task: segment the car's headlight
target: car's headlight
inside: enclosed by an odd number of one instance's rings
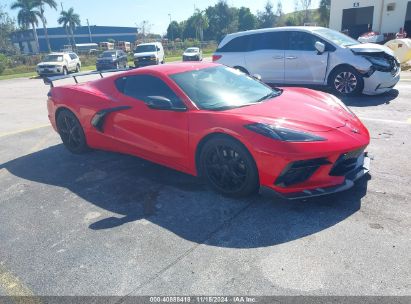
[[[249,130],[259,134],[270,138],[275,140],[289,142],[309,142],[326,141],[326,139],[322,137],[312,134],[306,132],[298,131],[278,126],[261,123],[257,123],[244,126]]]
[[[368,56],[364,55],[363,57],[373,64],[374,67],[378,70],[389,70],[391,69],[391,65],[389,61],[385,58],[380,57]]]

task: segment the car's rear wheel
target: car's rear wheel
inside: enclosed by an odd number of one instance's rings
[[[81,69],[81,68],[79,64],[76,66],[76,71],[74,72],[79,73]]]
[[[248,150],[242,144],[235,140],[225,136],[219,136],[207,141],[200,153],[200,166],[201,174],[213,189],[225,195],[236,197],[245,197],[253,194],[257,192],[259,188],[259,182],[258,171],[254,160]]]
[[[87,145],[86,138],[82,127],[76,116],[72,112],[68,110],[62,110],[57,117],[57,128],[64,145],[71,152],[75,154],[81,154],[86,152],[90,149]]]
[[[63,75],[66,75],[64,76],[68,75],[68,71],[66,67],[63,67]]]
[[[364,80],[362,75],[358,71],[353,68],[348,66],[344,66],[336,69],[332,73],[329,80],[329,84],[334,93],[339,95],[346,96],[353,96],[357,95],[361,93],[364,87]]]

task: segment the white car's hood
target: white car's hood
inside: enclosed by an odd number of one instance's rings
[[[36,66],[48,65],[52,65],[61,66],[65,63],[61,62],[57,62],[57,61],[55,62],[41,62]]]
[[[360,44],[349,46],[347,47],[349,48],[355,53],[362,53],[360,54],[369,53],[377,53],[384,52],[390,55],[390,56],[394,56],[394,55],[393,51],[389,48],[385,46],[377,44],[369,43],[363,43],[365,44]]]
[[[142,53],[135,53],[134,56],[136,58],[142,57],[155,56],[157,57],[157,53],[155,52],[144,52]]]

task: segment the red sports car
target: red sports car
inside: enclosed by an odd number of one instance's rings
[[[49,119],[69,151],[80,154],[91,148],[119,152],[136,156],[196,176],[203,176],[213,189],[226,195],[241,197],[255,193],[261,186],[270,188],[282,196],[291,199],[299,199],[343,191],[353,186],[355,181],[368,172],[369,159],[365,151],[370,142],[369,132],[355,115],[337,98],[326,93],[300,88],[272,88],[249,76],[225,66],[209,63],[180,63],[129,70],[85,83],[77,83],[77,78],[84,75],[65,76],[74,77],[76,84],[55,87],[54,83],[64,77],[49,78],[45,81],[51,85],[48,102]]]

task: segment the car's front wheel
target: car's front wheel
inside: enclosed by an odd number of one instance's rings
[[[235,140],[225,136],[218,136],[208,141],[201,150],[200,157],[200,168],[202,176],[214,190],[228,196],[237,197],[245,197],[253,194],[257,192],[259,188],[259,180],[258,171],[254,160],[250,153],[242,144]]]
[[[87,152],[89,149],[87,144],[85,135],[82,127],[76,116],[72,112],[68,110],[62,110],[57,117],[57,128],[64,145],[71,152],[75,154],[81,154]]]
[[[364,86],[364,80],[362,75],[358,71],[353,68],[348,66],[344,66],[336,69],[331,74],[329,80],[329,84],[334,93],[339,95],[346,96],[354,96],[362,93]]]
[[[77,64],[75,72],[78,73],[81,71],[81,68],[79,64]]]

